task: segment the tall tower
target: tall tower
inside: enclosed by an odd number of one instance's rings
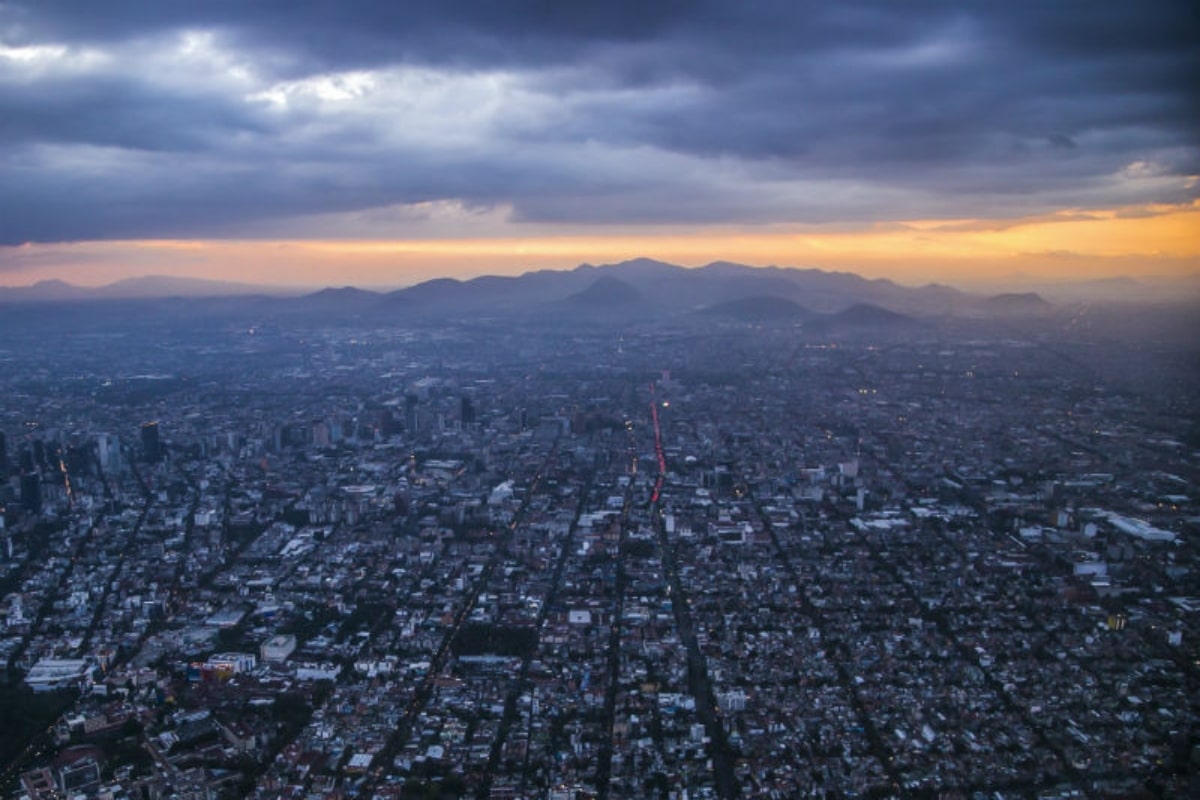
[[[405,397],[405,425],[407,432],[410,436],[416,433],[417,429],[417,411],[419,399],[418,395],[409,393]]]
[[[153,421],[142,424],[141,428],[141,436],[142,448],[144,460],[150,463],[157,463],[161,458],[161,448],[159,434],[159,429],[157,421]]]
[[[121,468],[120,442],[117,436],[102,433],[96,435],[97,449],[97,455],[101,470],[108,473],[117,473]]]
[[[20,447],[18,462],[19,460],[19,470],[24,473],[27,472],[32,472],[36,469],[33,449],[28,445]]]
[[[28,511],[35,514],[41,512],[42,504],[41,479],[37,472],[22,473],[20,480],[20,497],[22,506]]]

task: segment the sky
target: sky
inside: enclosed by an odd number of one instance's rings
[[[54,278],[91,286],[146,273],[294,285],[404,286],[430,277],[512,273],[645,256],[691,266],[722,260],[843,270],[910,283],[1190,274],[1200,272],[1200,22],[1190,2],[1167,0],[755,0],[608,0],[604,2],[420,0],[0,0],[0,287]]]

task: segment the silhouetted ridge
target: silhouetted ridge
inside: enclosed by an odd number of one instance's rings
[[[452,278],[437,278],[389,293],[386,297],[390,300],[406,300],[433,303],[452,301],[462,294],[463,282]]]
[[[84,287],[50,279],[30,286],[0,287],[0,305],[177,297],[204,299],[255,297],[251,307],[255,313],[296,315],[310,309],[328,317],[346,306],[357,315],[377,313],[381,321],[394,321],[402,311],[404,320],[536,315],[576,294],[586,303],[591,285],[600,278],[613,278],[635,291],[643,303],[653,300],[658,315],[686,314],[730,302],[731,298],[771,297],[793,301],[811,313],[825,314],[866,304],[917,318],[1030,316],[1055,313],[1055,300],[1077,301],[1195,303],[1200,294],[1200,277],[1193,275],[1170,278],[1109,278],[1092,281],[1037,285],[1038,291],[1014,292],[988,297],[937,284],[911,288],[883,278],[868,279],[854,273],[779,266],[755,267],[721,260],[693,269],[647,258],[639,258],[613,264],[582,264],[572,269],[531,271],[518,275],[486,275],[470,279],[438,278],[384,294],[349,287],[331,288],[320,292],[171,276],[143,276],[99,287]],[[596,302],[633,302],[628,292],[600,286]],[[870,326],[881,321],[852,314],[839,321]],[[783,307],[761,309],[762,313],[792,312]]]

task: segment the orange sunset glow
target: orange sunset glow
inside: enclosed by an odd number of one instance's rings
[[[1178,277],[1196,271],[1200,258],[1200,208],[1195,204],[1182,208],[1129,208],[1106,211],[1066,212],[1017,221],[910,220],[875,224],[855,230],[830,230],[820,227],[763,226],[738,230],[700,229],[624,234],[573,234],[450,239],[233,241],[227,240],[153,240],[24,245],[8,258],[23,263],[20,269],[2,274],[6,285],[22,285],[55,277],[82,285],[98,285],[150,273],[295,287],[338,285],[404,286],[439,276],[466,278],[482,274],[517,274],[527,270],[568,268],[582,262],[607,263],[645,256],[694,267],[716,260],[819,268],[889,278],[906,284],[1002,282],[1018,272],[1034,271],[1047,280],[1070,280],[1136,273]]]

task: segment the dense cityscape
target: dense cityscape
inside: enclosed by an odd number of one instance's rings
[[[0,800],[1195,800],[1200,797],[1200,29],[1195,0],[1077,2],[614,0],[0,1]]]
[[[1200,524],[1195,349],[1112,336],[1061,317],[1003,324],[967,319],[931,326],[816,330],[785,322],[652,320],[618,326],[474,320],[431,325],[280,322],[63,330],[50,310],[38,324],[6,324],[0,348],[0,615],[6,796],[32,799],[467,798],[1194,797],[1200,789]]]

